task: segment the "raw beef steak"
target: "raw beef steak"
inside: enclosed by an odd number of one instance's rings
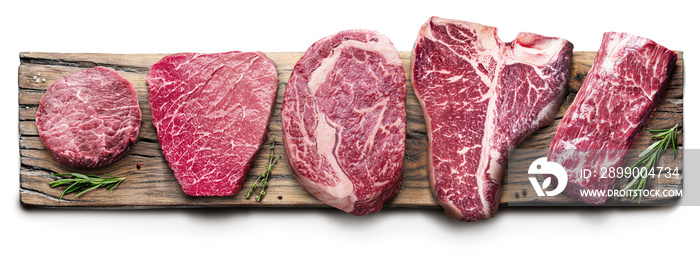
[[[260,52],[227,52],[212,54],[182,53],[166,56],[150,68],[147,78],[152,119],[164,156],[185,193],[194,196],[224,196],[236,194],[242,187],[253,162],[264,140],[269,118],[274,105],[278,76],[274,63]]]
[[[626,154],[645,125],[667,85],[674,68],[677,57],[676,53],[648,39],[624,33],[609,32],[604,34],[601,46],[592,66],[571,106],[567,111],[559,124],[548,155],[549,161],[560,163],[568,172],[568,182],[564,193],[588,204],[601,204],[607,200],[607,192],[614,184],[614,177],[599,178],[601,173],[594,173],[588,178],[581,177],[580,170],[587,169],[597,172],[603,167],[610,168],[622,166]],[[604,196],[581,196],[581,190],[600,190]],[[577,153],[570,150],[584,150]]]
[[[282,113],[284,144],[288,163],[301,186],[324,203],[356,215],[363,215],[380,210],[385,202],[396,195],[402,183],[402,167],[405,148],[406,128],[405,100],[406,92],[406,79],[398,53],[388,38],[374,31],[364,30],[347,30],[322,39],[312,45],[295,66],[286,88]]]
[[[36,115],[36,124],[41,139],[52,154],[59,162],[73,167],[84,168],[97,168],[114,162],[122,156],[137,139],[141,122],[141,113],[136,92],[131,83],[112,68],[96,67],[65,76],[52,83],[41,100]]]
[[[573,47],[571,43],[563,39],[542,36],[530,33],[520,33],[513,42],[505,43],[498,38],[496,28],[468,22],[432,17],[420,29],[412,57],[412,78],[414,89],[423,108],[429,139],[429,179],[433,194],[449,216],[464,221],[474,221],[492,217],[499,206],[502,179],[508,151],[537,129],[551,123],[561,103],[567,82]]]

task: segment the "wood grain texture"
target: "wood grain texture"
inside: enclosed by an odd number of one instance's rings
[[[167,54],[96,54],[74,53],[45,53],[27,52],[20,54],[20,65],[18,70],[20,175],[20,201],[25,205],[53,207],[159,208],[166,207],[232,207],[239,206],[284,207],[327,207],[300,187],[291,174],[284,158],[280,159],[273,171],[265,199],[261,202],[244,198],[244,193],[264,166],[269,150],[269,142],[264,146],[255,162],[243,191],[237,195],[226,197],[192,197],[183,193],[162,155],[151,119],[147,96],[146,75],[148,68]],[[114,68],[134,85],[138,95],[143,117],[138,141],[120,160],[103,168],[86,170],[70,168],[57,162],[46,149],[38,136],[35,121],[36,110],[42,96],[51,83],[63,76],[94,66],[104,66]],[[406,153],[404,161],[404,183],[397,197],[388,203],[387,207],[440,208],[430,193],[428,182],[427,151],[428,142],[422,110],[414,93],[409,76],[410,52],[400,52],[406,74],[408,89],[406,106],[407,114],[407,132]],[[683,149],[683,89],[684,67],[682,52],[678,52],[679,58],[669,86],[647,125],[648,130],[668,128],[678,123],[680,127],[678,148]],[[536,132],[518,147],[526,149],[548,149],[557,125],[572,102],[595,57],[596,52],[574,52],[573,63],[569,80],[569,90],[553,124]],[[62,188],[49,188],[48,182],[58,179],[50,173],[77,172],[100,174],[107,173],[128,178],[112,193],[105,190],[94,190],[74,200],[71,194],[58,201]],[[303,53],[264,53],[277,64],[279,80],[276,103],[269,125],[270,135],[282,139],[281,110],[285,85],[294,66]],[[526,175],[512,175],[504,177],[501,206],[531,205],[538,200],[534,193]],[[651,179],[648,188],[681,189],[682,179]],[[642,149],[649,145],[651,133],[645,130],[635,142],[632,149]],[[667,155],[663,161],[665,165],[682,167],[682,152],[673,159]],[[560,194],[557,199],[543,204],[574,204],[574,199]],[[47,82],[36,82],[33,77],[39,73]],[[626,199],[615,198],[611,203],[630,203]],[[644,203],[655,203],[661,200],[644,200]],[[623,185],[627,180],[618,180],[617,185]],[[631,156],[627,164],[634,163]],[[136,163],[141,163],[141,168],[137,169]],[[278,142],[278,151],[283,146]],[[524,160],[521,162],[530,162],[534,159]]]

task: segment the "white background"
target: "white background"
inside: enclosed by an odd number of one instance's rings
[[[574,43],[576,51],[597,51],[604,31],[624,31],[648,37],[674,50],[684,51],[686,71],[685,88],[685,148],[700,149],[700,142],[692,137],[698,130],[698,90],[699,40],[697,7],[681,1],[632,1],[625,3],[614,1],[479,1],[475,3],[442,3],[436,1],[381,3],[377,1],[344,1],[338,4],[330,2],[261,1],[257,4],[239,4],[198,0],[183,3],[136,1],[86,1],[82,2],[32,1],[0,4],[1,45],[0,72],[2,128],[0,134],[2,174],[0,183],[1,259],[3,263],[56,263],[75,258],[101,263],[147,262],[206,263],[227,263],[376,262],[439,263],[445,261],[460,263],[487,261],[522,263],[550,261],[577,262],[620,260],[650,262],[678,260],[697,261],[700,207],[640,208],[504,208],[492,219],[476,223],[463,223],[447,218],[441,210],[385,210],[371,215],[356,217],[331,209],[306,209],[132,210],[47,210],[21,207],[19,202],[17,108],[17,70],[20,51],[127,53],[219,52],[234,50],[304,51],[316,40],[341,30],[357,28],[375,29],[391,38],[398,50],[410,51],[420,26],[432,15],[471,21],[498,27],[501,39],[510,42],[520,30],[565,38]]]

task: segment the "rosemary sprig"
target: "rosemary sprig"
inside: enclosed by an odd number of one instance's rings
[[[260,190],[255,197],[256,201],[260,202],[265,194],[266,194],[265,190],[274,165],[280,157],[279,155],[274,155],[275,145],[276,142],[274,136],[273,136],[271,140],[270,153],[268,156],[268,162],[265,167],[264,171],[260,172],[258,176],[254,182],[248,190],[245,195],[247,200],[259,186]]]
[[[677,123],[674,127],[668,129],[656,130],[648,130],[654,134],[650,137],[653,139],[659,138],[661,139],[653,143],[639,155],[640,159],[631,168],[643,166],[639,175],[635,176],[623,190],[627,190],[631,188],[636,191],[631,194],[633,200],[638,197],[638,203],[641,203],[641,192],[645,189],[649,174],[654,170],[656,163],[660,157],[668,148],[670,146],[674,155],[676,154],[676,144],[678,125]]]
[[[64,195],[76,192],[79,192],[73,196],[76,198],[85,193],[100,187],[107,188],[110,192],[119,185],[126,178],[122,177],[115,177],[108,174],[104,174],[108,177],[103,178],[97,175],[76,173],[65,173],[61,174],[52,174],[52,176],[72,176],[69,178],[65,178],[53,181],[49,183],[50,187],[52,188],[63,185],[70,184],[62,193],[59,198],[59,202]]]

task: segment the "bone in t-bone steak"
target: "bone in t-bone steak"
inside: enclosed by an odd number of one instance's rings
[[[412,56],[412,80],[416,94],[423,108],[429,139],[429,178],[433,195],[449,216],[464,221],[475,221],[492,217],[497,209],[500,201],[501,183],[508,152],[534,131],[551,123],[562,101],[570,67],[573,45],[564,39],[548,37],[530,33],[520,33],[513,42],[505,43],[498,38],[496,28],[468,22],[433,17],[421,27]]]
[[[609,32],[604,34],[602,42],[591,69],[588,73],[574,101],[559,124],[548,154],[549,161],[558,162],[568,171],[568,184],[563,192],[581,201],[590,204],[601,204],[607,200],[607,192],[614,184],[615,177],[600,177],[600,173],[592,173],[589,178],[580,177],[580,170],[587,169],[598,172],[604,167],[613,168],[623,165],[625,155],[645,125],[667,85],[674,68],[677,57],[676,53],[648,39],[624,33]],[[582,196],[581,190],[601,191],[603,196]],[[553,176],[553,183],[558,184],[556,180]]]
[[[185,193],[194,196],[223,196],[235,194],[241,189],[256,155],[264,140],[268,122],[274,103],[278,77],[274,63],[260,52],[228,52],[212,54],[182,53],[166,56],[150,68],[147,78],[152,119],[164,156]]]
[[[356,215],[363,215],[380,210],[386,201],[396,195],[402,183],[402,167],[405,148],[406,128],[405,98],[406,94],[406,79],[398,53],[388,38],[374,31],[364,30],[347,30],[319,40],[310,47],[295,66],[286,88],[282,113],[285,150],[289,165],[301,186],[324,203]]]
[[[36,124],[41,139],[53,156],[60,162],[70,166],[82,168],[97,168],[114,162],[126,153],[132,144],[136,142],[141,123],[141,113],[136,92],[132,84],[113,69],[104,67],[96,67],[74,73],[63,77],[51,84],[46,93],[42,98],[36,114]]]

